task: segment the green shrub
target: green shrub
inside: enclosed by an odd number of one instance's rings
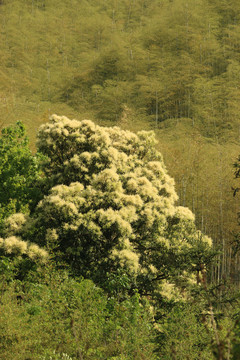
[[[52,272],[40,281],[34,282],[28,282],[12,281],[2,293],[0,303],[0,358],[9,360],[44,359],[85,359],[109,359],[114,358],[139,359],[155,359],[153,339],[153,329],[150,314],[148,308],[141,305],[137,294],[119,303],[115,298],[108,298],[101,289],[97,287],[89,280],[81,280],[77,281],[70,278],[65,274],[60,272]]]

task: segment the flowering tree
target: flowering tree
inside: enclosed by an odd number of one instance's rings
[[[57,250],[60,257],[70,265],[75,274],[82,275],[102,284],[109,275],[121,273],[127,276],[132,287],[151,290],[161,287],[162,279],[169,279],[181,271],[182,278],[188,272],[190,263],[193,271],[194,260],[189,258],[189,252],[194,251],[200,247],[205,251],[211,246],[211,240],[195,229],[194,216],[189,209],[176,205],[177,197],[174,187],[174,181],[167,173],[161,155],[155,148],[156,141],[153,132],[142,131],[137,134],[114,127],[101,127],[88,120],[78,121],[53,115],[48,123],[41,126],[38,135],[38,148],[48,159],[43,165],[43,170],[47,180],[48,190],[45,196],[38,204],[30,220],[18,228],[18,235],[44,246]]]

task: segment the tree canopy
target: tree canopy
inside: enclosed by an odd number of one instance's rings
[[[88,120],[79,121],[53,115],[48,123],[41,126],[38,135],[38,149],[45,157],[42,168],[46,183],[45,196],[37,205],[29,220],[16,230],[17,235],[43,246],[57,250],[59,259],[68,263],[75,274],[90,278],[99,284],[104,282],[107,274],[116,274],[120,271],[130,279],[130,289],[135,287],[145,291],[158,289],[163,279],[173,281],[174,275],[180,271],[183,278],[200,266],[194,263],[194,258],[190,260],[188,254],[201,245],[206,253],[211,248],[211,240],[197,231],[194,222],[194,216],[189,209],[176,204],[178,198],[175,191],[173,179],[168,175],[161,154],[155,149],[156,141],[153,132],[142,131],[135,134],[116,127],[101,127]]]

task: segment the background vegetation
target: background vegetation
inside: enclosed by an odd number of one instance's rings
[[[197,228],[211,237],[217,253],[208,273],[212,283],[224,283],[226,279],[239,286],[240,259],[237,251],[239,247],[239,193],[234,198],[233,192],[239,185],[239,179],[234,180],[240,148],[239,143],[240,136],[239,85],[240,58],[239,53],[240,5],[237,0],[171,0],[26,0],[0,0],[0,93],[1,129],[20,120],[25,124],[33,153],[36,149],[35,140],[39,125],[46,123],[52,113],[63,114],[71,118],[94,120],[98,125],[117,126],[136,132],[140,130],[154,130],[158,141],[157,148],[162,154],[170,174],[175,180],[179,200],[178,205],[189,207],[195,215]],[[220,303],[229,301],[223,288],[206,291],[208,295],[199,295],[208,310],[213,305],[214,315],[210,331],[200,320],[203,312],[191,305],[192,312],[180,323],[179,334],[174,341],[169,334],[178,334],[172,319],[182,319],[181,313],[188,314],[188,306],[182,305],[167,313],[157,315],[162,319],[163,335],[157,335],[161,358],[187,358],[189,352],[197,358],[210,359],[210,354],[224,358],[238,356],[239,327],[236,310],[226,307],[227,314],[223,315]],[[31,185],[41,178],[39,164],[40,158],[32,155],[24,135],[23,126],[19,123],[18,128],[5,130],[2,134],[0,143],[1,165],[1,189],[0,228],[4,235],[3,224],[4,218],[18,210],[27,216],[32,212],[46,188],[46,183],[37,188]],[[11,306],[20,313],[14,317],[14,321],[25,318],[26,304],[19,311],[19,289],[15,283],[8,288],[8,283],[16,272],[21,282],[28,272],[36,270],[36,265],[31,259],[17,260],[13,264],[4,258],[2,263],[4,299],[1,306]],[[151,358],[152,345],[146,348],[146,355],[133,355],[130,350],[98,350],[95,343],[92,355],[76,355],[85,358],[110,358],[110,352],[116,359],[133,358]],[[5,346],[30,341],[29,335],[20,335],[10,331],[15,326],[5,323],[10,332]],[[185,329],[190,327],[193,331],[185,350],[177,339],[185,336]],[[63,346],[55,351],[60,358],[69,348]],[[49,342],[49,353],[42,354],[47,358],[55,348]],[[113,282],[128,281],[119,275]],[[235,338],[232,351],[227,343]],[[207,348],[199,354],[195,344],[201,344],[197,348]],[[143,340],[149,334],[143,328]],[[102,327],[102,334],[112,333]],[[20,350],[16,347],[13,358]],[[220,347],[226,350],[221,356]],[[22,359],[27,356],[23,349]],[[146,309],[145,318],[150,318]],[[152,327],[154,339],[156,329]],[[131,297],[127,306],[134,301]],[[217,297],[219,305],[214,306]],[[201,331],[195,328],[202,325]],[[36,344],[27,348],[33,349]]]

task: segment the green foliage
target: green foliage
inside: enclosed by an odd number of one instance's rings
[[[240,155],[237,160],[234,164],[235,174],[235,176],[237,179],[240,178]],[[234,197],[236,194],[240,189],[237,187],[234,191]]]
[[[232,256],[232,234],[238,231],[236,217],[237,210],[231,191],[233,159],[239,154],[239,33],[240,21],[238,0],[176,0],[172,1],[146,0],[124,1],[100,0],[39,0],[35,1],[15,0],[2,0],[0,16],[1,29],[0,48],[0,94],[1,126],[23,118],[34,142],[37,125],[46,121],[51,112],[64,113],[70,117],[91,118],[102,124],[112,125],[116,123],[133,130],[156,128],[159,148],[175,180],[180,204],[189,207],[195,213],[197,228],[213,237],[215,245],[224,249],[210,277],[233,276],[239,273],[239,259]],[[49,156],[53,160],[45,166],[45,173],[49,178],[37,183],[43,193],[37,193],[34,184],[38,178],[38,159],[29,152],[22,125],[18,124],[0,136],[0,224],[5,223],[5,230],[1,229],[1,271],[4,281],[4,291],[13,278],[24,279],[38,266],[25,254],[19,257],[20,247],[23,251],[28,240],[46,245],[60,267],[64,266],[61,251],[65,251],[64,261],[68,261],[76,273],[81,273],[98,281],[112,297],[122,300],[137,287],[158,295],[161,304],[163,295],[171,304],[184,294],[176,292],[175,283],[184,289],[190,272],[201,274],[203,263],[208,264],[214,255],[191,221],[181,220],[172,214],[161,223],[151,223],[149,215],[140,213],[147,208],[147,201],[136,210],[137,221],[125,211],[129,204],[117,204],[117,200],[123,203],[125,192],[129,196],[126,184],[126,173],[113,172],[119,179],[109,177],[104,189],[101,184],[106,180],[91,178],[115,162],[101,152],[106,164],[93,157],[90,171],[86,158],[76,159],[69,166],[68,160],[80,151],[70,139],[68,144],[55,134],[48,146]],[[191,312],[187,306],[175,308],[169,317],[169,325],[165,325],[166,340],[164,357],[188,357],[187,348],[196,358],[205,340],[204,330],[201,338],[198,310]],[[16,358],[26,338],[15,331],[19,317],[17,304],[15,322],[10,329],[16,345],[20,337],[17,351],[2,357]],[[44,358],[70,356],[75,354],[68,348],[58,349],[52,342],[45,354],[39,354]],[[123,237],[131,240],[131,254],[138,257],[108,258],[112,250],[124,251],[126,244],[121,243]],[[111,357],[117,359],[144,358],[144,356],[118,350]],[[15,212],[32,213],[25,224],[7,217]],[[238,329],[237,325],[233,357],[238,358]],[[81,183],[85,188],[79,191],[71,185],[72,181]],[[95,217],[90,207],[97,211],[103,209],[105,216]],[[156,246],[156,239],[163,231],[163,244]],[[121,216],[113,221],[111,208]],[[171,336],[178,353],[171,352]],[[96,197],[86,191],[87,186],[96,192]],[[35,211],[35,206],[45,193],[45,198]],[[193,335],[184,337],[188,325]],[[123,227],[122,219],[131,225],[131,235],[128,226]],[[171,318],[179,322],[180,328],[174,327]],[[184,341],[181,347],[175,333]],[[92,148],[86,147],[85,151],[91,154]],[[232,316],[225,313],[226,322]],[[169,196],[161,194],[165,202]],[[239,245],[239,234],[235,243]]]
[[[35,183],[39,176],[38,163],[37,157],[33,156],[29,148],[28,141],[25,132],[25,128],[21,122],[17,122],[15,126],[12,126],[2,129],[2,133],[0,139],[0,218],[0,222],[9,215],[16,212],[22,212],[27,213],[32,204],[37,196],[37,192],[35,187]]]
[[[147,307],[140,306],[138,295],[119,303],[113,299],[107,299],[103,292],[90,281],[85,280],[79,281],[71,279],[65,274],[45,268],[44,272],[39,273],[41,279],[34,283],[30,282],[14,282],[2,293],[0,303],[0,337],[1,341],[0,354],[1,358],[16,359],[22,360],[28,358],[45,360],[49,359],[62,360],[83,358],[87,360],[94,359],[112,359],[120,357],[130,359],[155,359],[153,352],[154,348],[151,338],[153,333],[151,318]]]
[[[212,336],[208,332],[203,321],[202,315],[199,311],[199,307],[187,304],[175,306],[173,309],[166,317],[161,327],[161,332],[159,336],[160,354],[160,359],[165,360],[175,359],[178,360],[182,359],[197,360],[213,360],[214,356],[211,353],[211,349],[210,340]]]

